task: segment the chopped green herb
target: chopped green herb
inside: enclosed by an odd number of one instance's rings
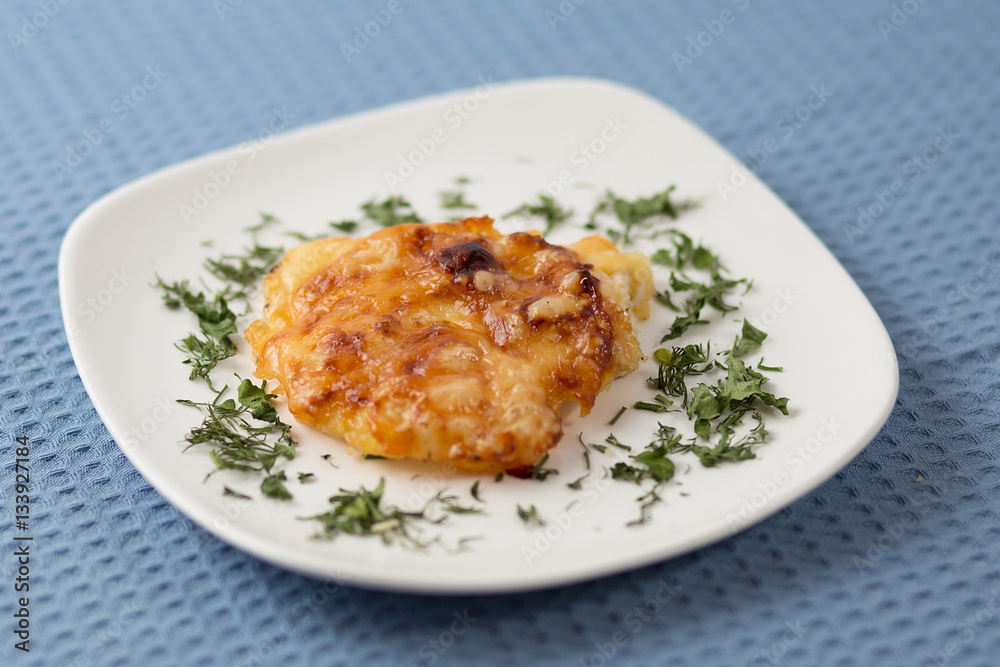
[[[640,506],[640,514],[638,518],[626,524],[627,526],[640,525],[646,523],[651,517],[651,511],[654,506],[662,501],[662,497],[658,494],[663,485],[658,483],[645,494],[636,499]]]
[[[262,480],[261,488],[262,492],[266,495],[277,499],[290,500],[292,496],[285,486],[286,476],[284,470],[277,473],[269,475]]]
[[[720,381],[718,390],[716,394],[720,400],[729,400],[728,408],[732,409],[734,403],[747,401],[753,398],[757,398],[766,405],[777,409],[787,416],[787,398],[777,398],[772,394],[761,389],[762,385],[768,382],[768,378],[748,367],[740,360],[736,359],[731,356],[728,360],[727,375],[725,382]]]
[[[516,507],[518,516],[526,525],[530,525],[533,523],[539,526],[543,526],[546,522],[541,518],[537,509],[533,504],[527,508],[523,508],[519,503]]]
[[[684,334],[689,327],[696,324],[707,324],[707,320],[701,319],[701,312],[707,304],[721,312],[728,312],[737,308],[725,302],[725,297],[737,286],[743,284],[748,290],[751,284],[747,279],[725,279],[718,270],[712,272],[712,282],[705,284],[672,273],[670,277],[670,287],[674,292],[691,291],[692,295],[686,299],[683,305],[684,315],[676,317],[672,324],[670,331],[661,338],[661,343],[677,338]],[[665,295],[659,299],[673,309],[678,310],[671,302],[669,295]]]
[[[651,263],[666,266],[676,266],[676,265],[668,250],[662,248],[657,250],[651,255],[649,257]]]
[[[442,495],[440,492],[437,497],[445,511],[457,514],[478,514],[483,512],[481,508],[460,505],[457,501],[457,497],[450,495]]]
[[[236,347],[226,335],[221,341],[207,336],[203,340],[195,334],[191,334],[174,345],[188,356],[182,363],[190,365],[191,369],[189,380],[203,379],[214,392],[215,389],[211,381],[211,373],[220,361],[230,358],[236,354]]]
[[[301,483],[306,483],[310,482],[315,481],[316,477],[314,473],[303,473],[299,472],[298,475],[298,481]]]
[[[732,349],[732,356],[737,357],[743,356],[747,353],[760,347],[768,334],[754,327],[748,320],[744,319],[742,329],[741,336],[738,336]]]
[[[744,415],[756,409],[757,402],[776,409],[787,416],[787,398],[779,398],[761,388],[768,380],[764,375],[746,366],[741,360],[734,358],[731,350],[725,367],[728,376],[714,385],[700,384],[692,390],[692,399],[687,412],[695,421],[695,433],[705,439],[709,439],[712,431],[712,420],[719,420],[714,429],[721,434],[723,444],[727,442],[733,431],[732,426],[739,424]]]
[[[375,489],[369,490],[362,487],[354,491],[342,488],[340,493],[330,498],[331,507],[327,512],[308,518],[318,520],[322,525],[322,533],[318,536],[332,539],[344,535],[379,537],[386,545],[397,541],[406,546],[423,550],[440,539],[424,540],[421,536],[421,524],[440,524],[447,517],[431,518],[427,512],[432,506],[439,505],[452,512],[460,512],[466,509],[453,504],[453,497],[445,496],[440,492],[428,501],[420,511],[404,511],[395,506],[382,507],[382,500],[385,488],[385,479],[381,478]]]
[[[280,222],[274,215],[262,212],[259,212],[261,217],[260,221],[255,225],[250,226],[246,228],[246,231],[252,234],[252,235],[270,226],[276,225]]]
[[[551,195],[539,194],[537,203],[527,203],[504,215],[504,219],[519,215],[544,218],[546,225],[543,235],[548,235],[556,225],[568,219],[573,213],[573,209],[563,209]]]
[[[470,492],[472,497],[477,501],[482,502],[482,500],[479,495],[479,485],[480,483],[478,479],[472,486]]]
[[[755,448],[766,441],[768,433],[764,427],[762,416],[755,411],[752,416],[758,425],[735,443],[731,443],[729,439],[733,431],[728,430],[716,445],[711,447],[699,445],[694,442],[681,444],[679,436],[675,440],[668,444],[668,451],[680,453],[689,452],[697,456],[703,466],[712,467],[721,462],[730,461],[735,462],[755,458]],[[660,424],[659,438],[667,430],[674,431]]]
[[[163,301],[168,308],[176,310],[182,307],[197,316],[199,327],[205,338],[191,334],[174,344],[176,348],[185,353],[187,357],[183,363],[191,366],[190,381],[202,377],[213,391],[216,391],[211,381],[211,373],[219,362],[236,355],[236,345],[230,336],[239,332],[236,325],[237,316],[228,305],[228,298],[246,298],[245,292],[232,292],[228,287],[214,294],[211,300],[202,292],[195,293],[190,288],[187,280],[167,284],[157,275],[157,281],[153,286],[163,289]]]
[[[655,402],[641,401],[637,401],[633,406],[634,408],[642,410],[660,413],[667,412],[673,404],[673,401],[662,394],[658,394],[653,397]]]
[[[163,301],[168,308],[176,310],[183,307],[197,316],[200,330],[208,336],[223,343],[229,335],[237,333],[236,321],[237,315],[228,307],[228,299],[232,296],[241,296],[226,289],[216,293],[210,301],[203,292],[194,293],[190,288],[187,280],[167,284],[157,276],[157,282],[153,285],[164,290]]]
[[[386,460],[387,457],[379,455],[371,454],[363,454],[363,460]]]
[[[531,479],[535,479],[543,481],[549,476],[554,474],[558,475],[559,471],[553,468],[546,468],[545,465],[549,458],[549,454],[547,452],[539,462],[535,464],[526,478]]]
[[[424,221],[416,214],[409,202],[403,197],[399,195],[389,197],[380,203],[373,199],[362,204],[360,208],[370,220],[384,227],[407,223],[420,223]]]
[[[284,253],[284,248],[278,247],[268,247],[255,245],[243,255],[224,255],[217,259],[206,259],[205,268],[213,275],[221,280],[245,286],[251,285],[268,273]]]
[[[246,288],[253,284],[269,272],[280,259],[284,253],[284,248],[264,246],[257,241],[257,233],[266,227],[277,223],[277,219],[267,214],[262,214],[262,219],[260,223],[247,229],[251,234],[251,247],[245,248],[243,254],[225,254],[217,259],[207,259],[204,263],[204,267],[214,276],[223,281],[236,284]]]
[[[642,452],[632,457],[638,462],[644,465],[645,474],[660,483],[668,481],[674,474],[675,470],[675,466],[666,456],[666,449],[663,445],[657,444],[653,444],[648,447]]]
[[[617,462],[611,469],[611,475],[613,479],[631,481],[639,484],[643,478],[643,471],[639,468],[623,462]]]
[[[690,265],[699,270],[707,270],[711,272],[716,272],[723,268],[717,256],[700,244],[696,246],[690,236],[675,229],[665,229],[662,233],[674,236],[674,250],[673,254],[667,249],[659,249],[650,256],[650,261],[655,264],[671,267],[683,272]]]
[[[693,267],[700,270],[706,270],[713,269],[719,265],[718,258],[702,246],[700,245],[694,249],[692,260]]]
[[[708,324],[708,321],[700,318],[700,312],[693,312],[685,315],[676,317],[668,333],[661,338],[661,343],[679,338],[693,325],[699,325]]]
[[[627,406],[622,406],[613,418],[609,421],[608,425],[615,425],[619,419],[627,410]]]
[[[710,343],[706,348],[699,344],[690,344],[684,347],[662,348],[656,350],[653,355],[658,364],[658,373],[656,378],[649,378],[648,382],[653,388],[665,392],[668,396],[683,397],[683,406],[687,407],[688,398],[686,380],[688,376],[700,375],[713,368],[716,362],[707,360],[710,353]]]
[[[763,367],[763,358],[756,371],[737,358],[761,347],[767,335],[744,318],[741,332],[727,352],[726,363],[710,360],[710,346],[694,345],[658,349],[653,353],[658,365],[658,375],[648,383],[659,392],[651,401],[638,401],[634,408],[656,412],[666,412],[673,403],[667,396],[682,398],[682,407],[694,422],[695,439],[683,443],[675,428],[661,425],[653,442],[642,452],[634,456],[635,464],[619,462],[610,470],[612,478],[640,483],[648,477],[656,480],[655,485],[639,499],[641,509],[639,518],[628,525],[635,525],[647,521],[654,506],[663,500],[659,494],[662,485],[674,475],[674,467],[667,454],[692,453],[708,468],[724,461],[740,461],[756,457],[754,449],[766,441],[768,435],[758,409],[762,404],[787,414],[787,399],[778,397],[762,388],[768,379],[758,371],[773,368]],[[655,295],[660,302],[679,313],[661,342],[680,337],[692,325],[707,323],[700,314],[708,305],[722,313],[737,309],[725,300],[741,284],[749,291],[752,281],[728,279],[722,275],[723,267],[717,256],[682,233],[671,230],[674,235],[674,252],[660,250],[653,254],[651,261],[681,270],[689,265],[710,272],[710,282],[699,282],[673,272],[670,277],[670,290]],[[713,384],[700,383],[689,391],[686,378],[704,374],[714,368],[726,370],[726,378]],[[734,442],[735,429],[749,413],[758,425]],[[670,296],[684,292],[690,293],[679,308]]]
[[[499,472],[501,473],[497,473],[494,479],[494,483],[498,483],[502,481],[504,477],[504,472]]]
[[[348,234],[353,232],[358,227],[358,222],[351,220],[344,220],[342,221],[329,221],[329,226],[343,233]]]
[[[210,404],[181,399],[178,403],[201,409],[205,415],[201,425],[192,429],[185,438],[190,446],[205,444],[211,445],[210,455],[218,469],[228,469],[270,472],[277,458],[282,457],[291,460],[295,455],[295,444],[290,435],[290,427],[282,422],[267,399],[272,396],[264,391],[264,380],[258,388],[248,380],[243,379],[238,390],[239,406],[233,398],[223,399],[228,390],[228,385],[222,388]],[[260,421],[261,425],[253,424],[247,417]]]
[[[622,450],[625,451],[631,451],[631,447],[620,442],[619,443],[618,439],[612,434],[607,437],[605,441],[607,444]]]
[[[234,490],[227,486],[224,486],[223,495],[236,497],[243,499],[250,500],[253,498],[251,496],[238,492]]]
[[[460,209],[473,210],[478,208],[478,206],[465,200],[465,192],[461,190],[445,191],[440,193],[441,199],[440,207],[443,209]]]
[[[654,485],[647,493],[637,499],[640,503],[640,517],[626,524],[630,526],[644,523],[649,519],[651,510],[654,505],[662,500],[658,493],[659,489],[674,476],[675,468],[673,463],[667,456],[670,443],[660,439],[650,444],[640,453],[630,457],[635,462],[635,466],[624,462],[617,462],[610,470],[612,479],[627,481],[640,485],[647,479],[653,480]]]
[[[589,478],[590,472],[582,476],[576,480],[570,483],[567,483],[567,487],[573,490],[580,490],[582,487],[582,483],[588,476]]]
[[[589,451],[586,444],[581,439],[581,443],[584,449],[583,456],[586,470],[589,471],[591,470],[591,465]]]
[[[634,229],[648,226],[648,221],[665,218],[677,219],[679,212],[697,207],[696,202],[686,201],[675,204],[670,197],[677,186],[671,186],[666,189],[649,197],[640,197],[632,201],[617,196],[611,190],[607,190],[605,196],[596,205],[591,215],[593,221],[599,213],[613,212],[624,230],[613,235],[609,233],[616,230],[608,230],[609,234],[625,244],[629,243]]]
[[[248,379],[242,379],[237,391],[237,396],[240,403],[246,407],[254,418],[274,424],[281,423],[270,399],[277,395],[267,393],[265,389],[266,384],[263,379],[259,387],[255,385]]]
[[[304,243],[327,238],[328,234],[321,232],[315,235],[308,235],[304,233],[296,231],[286,231],[285,235]]]
[[[664,453],[673,453],[680,451],[681,435],[677,432],[676,428],[658,424],[659,428],[655,435],[654,444],[664,447]]]

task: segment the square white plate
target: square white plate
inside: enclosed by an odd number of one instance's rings
[[[109,194],[84,211],[68,230],[60,256],[60,293],[70,344],[82,380],[107,428],[136,468],[176,507],[218,537],[265,560],[310,575],[388,590],[440,593],[510,592],[580,581],[653,563],[709,544],[763,520],[830,478],[871,440],[894,405],[898,382],[895,353],[883,325],[852,279],[802,221],[751,173],[735,191],[720,195],[719,182],[729,182],[742,165],[712,139],[656,99],[617,84],[590,79],[542,79],[481,86],[338,119],[201,157],[152,174]],[[450,219],[456,212],[439,208],[439,195],[459,176],[472,177],[466,196],[495,219],[563,180],[559,201],[574,208],[582,222],[606,186],[625,197],[649,195],[675,183],[677,198],[697,198],[702,206],[682,215],[676,226],[718,253],[733,276],[755,279],[738,312],[691,331],[679,343],[710,339],[728,348],[744,315],[771,334],[760,351],[766,363],[785,367],[784,373],[771,373],[770,391],[790,398],[790,417],[769,417],[770,440],[753,460],[704,469],[691,454],[672,456],[679,467],[647,525],[626,527],[637,514],[638,486],[600,477],[616,458],[590,453],[595,470],[580,492],[565,486],[586,472],[577,436],[599,443],[610,433],[641,449],[661,422],[689,425],[683,417],[629,410],[613,428],[607,423],[621,406],[652,395],[644,380],[656,372],[653,359],[613,385],[588,417],[567,416],[564,438],[548,462],[561,473],[540,481],[482,478],[483,515],[456,515],[427,533],[453,545],[463,536],[483,536],[459,554],[434,546],[425,553],[364,538],[311,539],[319,525],[301,518],[323,512],[339,487],[374,487],[380,477],[387,479],[386,503],[411,508],[445,487],[470,505],[469,490],[476,477],[422,464],[352,458],[342,443],[295,424],[299,455],[287,465],[294,501],[284,502],[261,497],[258,478],[227,470],[204,480],[213,467],[206,447],[184,451],[183,436],[202,416],[174,399],[210,400],[206,386],[190,382],[174,343],[196,327],[190,314],[166,310],[151,282],[201,276],[204,258],[241,249],[261,211],[281,218],[285,229],[317,234],[332,220],[356,218],[361,201],[402,192],[426,219]],[[650,355],[674,314],[654,303],[654,316],[637,329],[646,355]],[[251,378],[253,365],[242,339],[239,354],[221,369]],[[516,515],[516,506],[536,505],[547,525],[528,528]],[[588,232],[568,224],[550,237],[555,242],[571,241]],[[221,494],[224,484],[254,496],[249,502]],[[294,472],[315,472],[316,482],[299,484]],[[278,231],[261,240],[295,243]],[[665,288],[668,272],[657,272],[658,288]],[[280,404],[282,419],[295,423]]]

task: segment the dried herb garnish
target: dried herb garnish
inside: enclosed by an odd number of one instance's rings
[[[539,194],[537,203],[526,203],[502,216],[505,219],[516,216],[538,217],[544,219],[546,224],[543,235],[547,235],[559,224],[570,218],[574,210],[563,208],[551,195]]]

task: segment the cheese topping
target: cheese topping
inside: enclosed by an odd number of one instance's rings
[[[654,289],[648,260],[640,253],[621,253],[608,241],[594,235],[568,247],[554,246],[535,234],[519,233],[501,236],[486,216],[450,223],[397,225],[360,239],[332,238],[309,242],[292,249],[264,281],[264,315],[244,332],[254,351],[258,378],[277,380],[297,421],[343,439],[366,454],[452,462],[460,469],[477,472],[524,472],[557,444],[562,434],[559,407],[574,400],[584,415],[613,380],[636,369],[642,355],[632,329],[630,311],[645,319]]]

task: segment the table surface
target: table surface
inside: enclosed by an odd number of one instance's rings
[[[0,496],[2,663],[12,665],[521,665],[995,665],[1000,651],[1000,539],[998,445],[1000,246],[996,192],[1000,189],[1000,3],[923,0],[803,3],[720,0],[699,3],[564,1],[436,2],[263,3],[229,0],[146,3],[11,0],[0,11],[7,46],[0,50]],[[195,526],[152,489],[120,452],[99,419],[77,375],[61,320],[57,280],[58,246],[70,222],[94,199],[158,168],[253,137],[280,108],[299,126],[420,96],[476,85],[480,76],[502,81],[552,74],[608,78],[646,91],[690,118],[742,159],[752,159],[771,138],[778,143],[756,173],[805,220],[853,276],[885,323],[901,363],[899,399],[884,429],[842,472],[784,511],[728,540],[658,565],[580,585],[521,595],[438,598],[329,587],[250,557]],[[19,434],[31,439],[35,547],[31,569],[31,653],[14,649],[14,439]],[[67,167],[67,148],[82,144],[104,118],[114,122],[77,165]],[[667,583],[677,594],[639,623],[629,614]],[[343,48],[374,18],[392,19],[356,52]],[[142,100],[126,109],[120,100],[153,71],[159,73]],[[908,187],[886,208],[872,205],[902,178]],[[829,99],[808,114],[800,110],[816,89]],[[456,616],[474,619],[461,635],[451,632]],[[859,206],[874,211],[859,223]]]

